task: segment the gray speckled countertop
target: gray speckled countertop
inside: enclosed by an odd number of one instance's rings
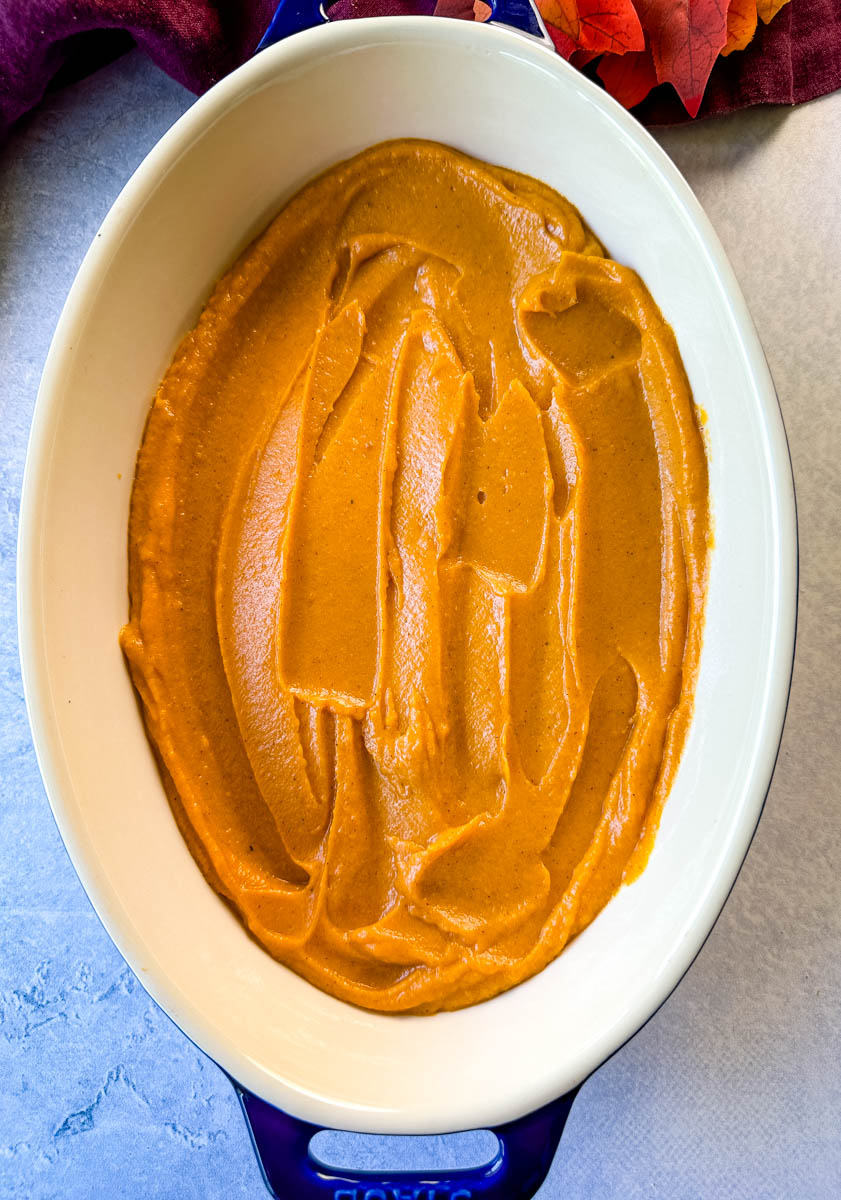
[[[687,977],[650,1023],[586,1083],[573,1109],[556,1163],[540,1196],[546,1200],[708,1199],[841,1197],[841,733],[841,382],[841,97],[840,93],[794,111],[758,110],[658,135],[700,197],[725,244],[754,315],[780,394],[794,461],[800,515],[801,583],[798,647],[789,716],[776,775],[754,845],[719,923]],[[192,98],[134,52],[72,89],[52,96],[0,152],[0,888],[0,1196],[81,1200],[91,1197],[256,1200],[265,1195],[234,1094],[220,1071],[185,1039],[144,993],[99,925],[62,849],[38,775],[21,691],[14,618],[14,566],[19,494],[28,430],[41,368],[60,309],[84,251],[125,179]]]

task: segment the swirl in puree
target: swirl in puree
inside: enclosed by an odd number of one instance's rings
[[[324,991],[372,1010],[431,1012],[489,998],[543,969],[645,863],[688,727],[700,648],[709,536],[706,458],[701,431],[672,332],[636,273],[610,260],[570,203],[545,185],[433,143],[401,141],[375,146],[306,185],[221,280],[159,386],[139,454],[130,519],[130,619],[120,637],[176,819],[200,868],[268,951]]]

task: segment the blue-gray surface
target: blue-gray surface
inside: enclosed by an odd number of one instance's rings
[[[584,1085],[542,1198],[605,1198],[833,1197],[841,1195],[839,1004],[841,997],[841,842],[838,818],[839,712],[839,411],[837,400],[841,299],[837,275],[825,269],[841,252],[841,185],[821,172],[841,138],[839,96],[789,115],[754,113],[664,135],[661,139],[694,183],[727,245],[756,317],[781,392],[798,476],[803,550],[800,641],[790,717],[778,771],[758,836],[723,918],[684,983],[645,1029]],[[97,921],[65,855],[43,792],[28,732],[18,667],[14,613],[14,565],[18,502],[28,429],[41,368],[59,311],[85,249],[126,177],[191,98],[134,53],[73,89],[52,97],[12,138],[0,158],[0,647],[0,946],[0,1195],[31,1199],[104,1197],[257,1199],[265,1194],[233,1092],[219,1070],[183,1037],[140,988]],[[385,1152],[375,1144],[369,1162]]]

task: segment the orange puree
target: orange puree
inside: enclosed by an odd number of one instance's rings
[[[177,820],[201,869],[271,954],[334,996],[374,1010],[424,1012],[471,1005],[543,969],[645,863],[688,725],[701,636],[708,540],[707,475],[703,441],[673,335],[638,275],[608,259],[571,204],[543,184],[427,142],[381,144],[330,170],[298,193],[216,287],[196,327],[183,341],[155,399],[138,459],[130,522],[130,619],[121,639]]]

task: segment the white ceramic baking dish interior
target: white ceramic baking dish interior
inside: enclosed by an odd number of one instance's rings
[[[150,153],[114,204],[80,269],[53,340],[37,404],[26,470],[20,528],[19,609],[22,667],[36,750],[52,808],[78,874],[109,933],[148,991],[192,1039],[246,1088],[299,1117],[328,1126],[372,1132],[442,1132],[499,1123],[534,1109],[580,1082],[652,1014],[691,963],[726,899],[755,828],[775,761],[791,672],[796,598],[796,528],[787,446],[773,386],[746,307],[720,244],[680,173],[633,118],[561,60],[516,33],[457,21],[395,18],[344,22],[303,33],[256,56],[195,104]],[[152,395],[180,337],[194,322],[213,283],[288,197],[319,171],[373,143],[395,137],[428,137],[542,179],[574,201],[614,257],[638,269],[676,333],[697,403],[705,411],[715,538],[694,720],[649,866],[548,969],[506,994],[468,1010],[422,1018],[377,1016],[332,999],[269,958],[201,877],[170,814],[116,639],[127,612],[126,529],[135,458]]]

